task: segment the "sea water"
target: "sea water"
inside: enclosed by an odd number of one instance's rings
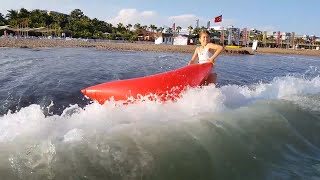
[[[83,88],[104,82],[145,76],[176,69],[185,66],[191,58],[191,54],[145,52],[127,51],[110,51],[91,49],[55,48],[49,49],[17,49],[5,48],[0,50],[0,171],[1,179],[122,179],[240,179],[320,179],[320,79],[319,75],[320,57],[309,56],[271,55],[234,56],[222,55],[216,59],[215,70],[218,75],[218,84],[200,88],[189,89],[179,101],[163,104],[149,101],[123,106],[111,101],[101,105],[86,98],[79,92]]]

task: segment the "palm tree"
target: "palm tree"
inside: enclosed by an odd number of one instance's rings
[[[301,37],[296,39],[296,44],[305,44],[307,42],[302,38]]]
[[[273,35],[269,37],[269,41],[272,43],[274,43],[275,39]]]
[[[193,30],[193,34],[198,35],[200,33],[201,29],[200,28],[196,28],[194,29]]]
[[[9,12],[6,14],[7,21],[8,19],[8,24],[13,26],[17,26],[18,24],[18,11],[12,9],[7,11]]]
[[[145,25],[141,27],[142,29],[147,30],[148,26],[146,25]]]
[[[213,34],[217,32],[216,31],[214,28],[210,28],[209,31],[209,32]]]
[[[127,26],[126,24],[126,28],[129,32],[132,27],[132,24],[128,24]]]
[[[169,34],[173,33],[173,32],[172,28],[168,27],[166,30],[166,33],[171,33]]]
[[[154,25],[152,23],[149,27],[152,31],[153,32],[158,28]]]
[[[1,12],[0,14],[0,25],[2,25],[6,24],[6,19],[5,19],[3,14]]]
[[[159,33],[160,31],[162,33],[164,29],[163,27],[160,27],[155,30]]]
[[[179,26],[177,26],[176,29],[179,35],[179,31],[180,32],[182,28]]]
[[[0,14],[0,21],[4,21],[5,19],[3,14],[1,12]]]
[[[118,31],[122,31],[124,29],[124,25],[122,23],[118,23],[117,25],[117,29]]]
[[[255,34],[254,36],[254,40],[262,41],[263,37],[263,35],[261,34]]]
[[[28,18],[30,16],[30,12],[26,9],[25,8],[21,8],[18,14],[19,18]]]
[[[134,28],[135,30],[139,30],[141,27],[140,23],[136,23],[134,26]]]
[[[13,20],[17,20],[18,18],[18,11],[16,10],[11,9],[10,11],[9,9],[7,15],[6,13],[6,17],[9,21]]]
[[[188,28],[189,34],[190,35],[193,29],[194,28],[190,25]]]

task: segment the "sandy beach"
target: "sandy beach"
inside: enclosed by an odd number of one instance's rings
[[[41,39],[26,39],[4,38],[0,38],[0,47],[25,48],[62,47],[74,47],[93,48],[111,50],[124,50],[145,51],[166,52],[189,53],[193,53],[196,46],[192,45],[185,46],[167,45],[160,45],[141,43],[115,43],[111,41],[96,42],[92,41],[70,40],[63,40]],[[298,50],[290,49],[268,48],[261,48],[259,47],[255,53],[256,54],[260,53],[277,54],[286,54],[303,55],[320,56],[320,50],[314,50],[296,49]],[[223,54],[235,54],[233,55],[242,54],[240,55],[252,54],[251,48],[246,48],[232,49],[226,48]]]

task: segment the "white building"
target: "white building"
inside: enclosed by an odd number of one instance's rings
[[[155,40],[155,44],[171,44],[172,46],[174,39],[172,34],[163,33],[159,33],[158,35],[157,33]]]
[[[179,35],[189,35],[189,33],[190,33],[188,29],[182,29],[179,31]],[[191,32],[192,32],[192,31],[191,30]]]
[[[186,36],[180,35],[176,37],[175,36],[173,43],[173,45],[188,45],[188,37]]]

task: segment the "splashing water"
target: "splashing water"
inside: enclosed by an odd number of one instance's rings
[[[190,89],[176,102],[160,103],[147,100],[139,103],[126,105],[112,101],[103,105],[80,98],[70,98],[71,94],[79,91],[79,86],[73,91],[75,84],[68,86],[67,76],[58,80],[54,78],[41,89],[47,89],[46,95],[41,95],[40,102],[34,94],[41,93],[38,89],[34,93],[32,87],[42,81],[42,78],[25,87],[25,80],[31,80],[26,73],[23,81],[16,81],[22,95],[19,101],[6,100],[7,104],[20,102],[21,107],[3,114],[0,118],[0,171],[3,179],[313,179],[320,177],[320,142],[318,134],[320,127],[320,80],[315,66],[294,74],[274,76],[270,81],[255,81],[253,77],[248,84],[236,83],[223,84],[222,81],[237,82],[252,70],[243,68],[244,75],[236,79],[234,74],[224,74],[241,63],[225,59],[226,67],[222,63],[219,86],[210,85],[205,87]],[[69,59],[73,68],[66,73],[73,77],[79,64],[73,59]],[[17,95],[10,85],[1,80],[4,91],[9,89],[13,100]],[[158,66],[167,68],[166,64],[172,55],[161,55],[154,58],[166,61]],[[81,86],[86,87],[88,82],[83,74],[78,74],[79,82],[85,82]],[[252,61],[247,63],[256,68],[260,68],[258,62]],[[65,87],[67,91],[57,92],[59,86]],[[122,56],[137,56],[134,51]],[[120,79],[127,74],[111,75]],[[49,68],[46,75],[38,75],[45,77],[53,72]],[[28,66],[36,61],[31,58],[31,62],[22,66]],[[45,55],[50,55],[50,50],[43,50]],[[97,79],[91,78],[93,84],[99,83]],[[150,73],[147,66],[144,66],[146,74]],[[26,100],[30,100],[31,104],[23,104]],[[59,107],[62,113],[54,113]],[[94,77],[101,76],[96,70]],[[67,107],[60,105],[66,100]],[[264,77],[268,77],[266,66]],[[49,97],[56,94],[56,99]],[[53,82],[59,82],[55,84],[47,85]],[[182,55],[178,58],[183,59]]]

